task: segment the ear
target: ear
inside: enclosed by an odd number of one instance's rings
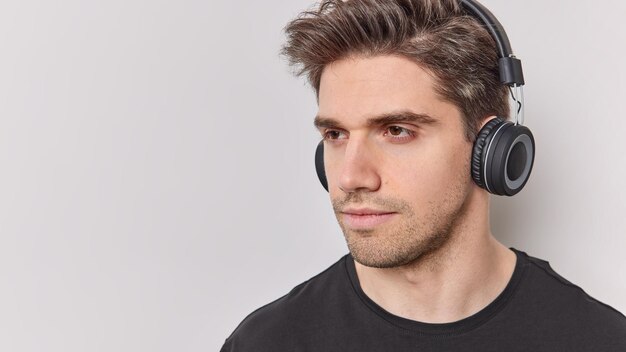
[[[487,123],[495,118],[497,118],[497,115],[490,115],[485,117],[480,120],[479,121],[477,125],[478,128],[475,131],[475,133],[473,137],[473,143],[475,143],[481,131]]]
[[[486,124],[491,120],[498,117],[495,115],[492,115],[485,117],[481,122],[478,130],[480,131],[485,125]]]

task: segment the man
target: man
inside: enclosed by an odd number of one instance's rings
[[[318,97],[319,111],[314,123],[323,137],[324,170],[332,205],[351,252],[323,272],[300,285],[286,295],[250,314],[224,343],[223,351],[626,351],[626,316],[598,301],[554,272],[546,262],[500,244],[491,234],[489,224],[489,193],[472,178],[474,143],[497,116],[508,116],[508,91],[498,76],[498,55],[494,40],[477,20],[469,15],[455,0],[323,1],[318,11],[305,12],[286,27],[288,41],[281,52],[308,77]]]

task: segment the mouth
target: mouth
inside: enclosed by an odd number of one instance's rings
[[[347,209],[341,212],[344,224],[353,229],[368,229],[382,224],[391,220],[397,213],[387,211],[363,208],[364,209]]]

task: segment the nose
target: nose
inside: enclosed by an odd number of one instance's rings
[[[347,144],[345,151],[338,184],[340,189],[347,193],[358,191],[375,191],[380,187],[381,183],[380,177],[378,173],[374,151],[365,139],[350,138]]]

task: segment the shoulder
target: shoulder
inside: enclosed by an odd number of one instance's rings
[[[582,288],[563,277],[552,268],[548,261],[530,256],[524,252],[518,251],[523,264],[526,266],[524,283],[517,294],[525,297],[517,297],[525,302],[526,314],[537,319],[535,323],[548,331],[558,331],[559,334],[570,335],[573,340],[593,341],[597,343],[599,339],[607,338],[606,342],[615,346],[626,347],[626,317],[619,311],[587,294]]]
[[[258,351],[264,351],[264,343],[275,343],[279,341],[287,342],[289,336],[296,336],[298,331],[316,325],[316,320],[325,315],[324,310],[331,311],[337,303],[333,301],[331,291],[336,290],[344,290],[341,286],[346,284],[345,259],[346,255],[325,270],[295,287],[285,295],[257,309],[251,313],[243,320],[226,340],[221,352],[254,350]]]

